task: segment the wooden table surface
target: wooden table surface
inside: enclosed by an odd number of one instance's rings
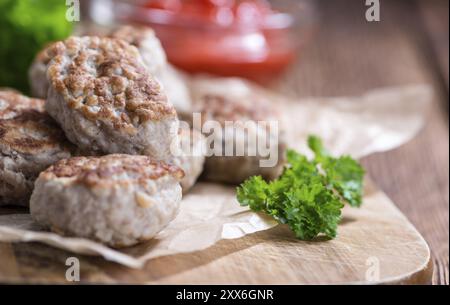
[[[283,92],[295,96],[327,96],[359,94],[371,88],[416,83],[427,83],[433,85],[436,95],[426,117],[426,126],[412,141],[392,151],[375,154],[363,159],[363,163],[369,174],[419,230],[427,241],[431,249],[435,270],[433,278],[433,284],[449,284],[449,130],[448,97],[449,29],[448,0],[405,1],[397,0],[381,1],[381,21],[368,23],[365,19],[365,1],[351,0],[325,1],[315,1],[320,19],[317,30],[302,52],[298,64],[293,67],[289,74],[274,86]]]
[[[433,85],[436,95],[426,115],[427,121],[425,128],[412,141],[392,151],[372,155],[364,159],[363,163],[370,176],[410,220],[424,237],[430,246],[435,267],[433,284],[449,284],[449,180],[448,63],[449,41],[448,0],[381,0],[381,21],[369,23],[365,19],[365,0],[316,0],[320,21],[311,41],[301,52],[299,61],[284,78],[274,85],[279,91],[295,97],[318,96],[355,95],[377,87],[391,86],[415,83],[425,83]]]

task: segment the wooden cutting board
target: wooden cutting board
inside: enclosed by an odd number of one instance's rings
[[[336,239],[330,241],[322,240],[307,242],[296,240],[287,227],[281,226],[233,240],[222,240],[210,248],[198,252],[161,257],[151,260],[141,270],[130,269],[97,257],[77,256],[80,260],[80,275],[82,283],[135,283],[178,284],[331,284],[351,283],[365,284],[378,283],[401,284],[425,284],[431,282],[432,270],[429,248],[423,238],[389,199],[369,182],[366,188],[366,197],[363,207],[359,209],[345,208],[343,220]],[[74,255],[68,252],[37,243],[0,243],[0,283],[67,283],[65,278],[67,258]],[[17,213],[17,210],[2,208],[0,214]]]

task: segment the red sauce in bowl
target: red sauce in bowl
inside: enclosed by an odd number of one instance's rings
[[[261,0],[150,0],[144,6],[136,7],[128,18],[132,21],[148,24],[154,28],[166,51],[169,61],[183,70],[194,73],[205,72],[227,76],[241,76],[256,80],[263,80],[274,77],[284,70],[295,59],[298,45],[292,31],[293,20],[290,15],[278,12],[272,9],[268,2]]]

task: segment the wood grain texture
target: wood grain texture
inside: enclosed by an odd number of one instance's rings
[[[68,257],[75,256],[80,259],[81,283],[126,283],[177,284],[318,284],[361,283],[422,284],[431,282],[432,269],[429,248],[422,237],[388,198],[368,181],[364,206],[360,209],[345,207],[337,238],[333,240],[318,239],[311,242],[299,241],[285,225],[232,240],[223,240],[204,250],[191,253],[166,256],[150,260],[143,269],[135,270],[106,261],[101,258],[76,255],[44,245],[35,243],[0,244],[0,282],[15,283],[67,283],[65,276],[66,269],[65,262]],[[374,273],[367,273],[371,270],[379,270]]]
[[[442,70],[448,69],[448,1],[420,1],[418,6],[415,1],[382,1],[381,21],[369,23],[364,20],[364,1],[339,0],[316,2],[321,13],[320,26],[313,39],[301,54],[300,61],[294,66],[286,77],[273,86],[292,96],[326,96],[359,94],[372,88],[415,83],[428,83],[434,86],[436,94],[435,99],[427,114],[427,124],[420,134],[409,143],[393,151],[373,155],[364,159],[363,163],[375,181],[399,207],[424,236],[429,243],[432,251],[435,268],[433,284],[449,284],[449,138],[448,111],[448,92],[442,84],[440,74]],[[430,40],[427,36],[430,32],[424,28],[421,13],[417,11],[420,5],[427,6],[429,11],[435,10],[434,17],[447,13],[447,18],[433,24],[447,24],[447,28],[438,26],[439,30],[446,33],[446,40],[438,42],[441,46],[447,44],[447,53],[442,55],[442,67],[436,70],[435,59],[430,59],[434,54],[430,49]]]
[[[436,76],[437,78],[441,77],[448,94],[449,78],[449,4],[447,0],[433,0],[431,1],[419,1],[419,12],[422,19],[425,32],[428,42],[427,47],[428,45],[430,51],[429,58],[432,60],[430,64],[434,66],[436,71]]]
[[[296,97],[345,95],[360,94],[372,88],[413,83],[431,83],[436,90],[436,98],[427,115],[427,125],[415,139],[394,151],[374,155],[363,159],[364,165],[375,181],[387,194],[423,235],[431,247],[432,259],[428,266],[421,260],[422,272],[413,272],[402,279],[395,279],[395,272],[408,261],[416,262],[417,255],[426,257],[426,250],[419,246],[423,242],[404,242],[398,240],[418,235],[396,231],[397,226],[384,226],[391,221],[403,221],[400,215],[389,217],[376,229],[387,230],[383,242],[406,246],[404,250],[388,247],[377,250],[376,256],[383,258],[400,253],[399,266],[394,266],[391,274],[381,274],[392,279],[391,283],[424,283],[430,278],[431,264],[434,264],[433,284],[449,284],[449,166],[448,91],[443,88],[441,81],[448,55],[439,55],[441,59],[430,59],[430,36],[436,31],[422,21],[424,11],[443,10],[448,11],[448,1],[437,1],[423,9],[423,2],[392,0],[382,2],[382,21],[377,23],[367,23],[364,18],[364,1],[354,0],[316,1],[321,15],[321,22],[311,42],[300,54],[300,60],[285,77],[273,86],[282,92]],[[82,279],[89,282],[122,282],[179,283],[189,276],[192,282],[204,283],[208,278],[217,283],[234,282],[264,283],[265,276],[273,277],[274,272],[281,283],[303,283],[308,279],[312,282],[326,272],[325,281],[330,281],[346,273],[352,282],[357,278],[362,279],[365,273],[365,260],[360,256],[357,260],[349,259],[353,251],[362,251],[348,235],[359,223],[359,217],[370,217],[371,204],[362,210],[356,221],[346,221],[340,231],[341,235],[334,243],[342,241],[351,242],[348,251],[336,252],[335,248],[320,249],[320,244],[297,242],[283,226],[234,241],[222,241],[207,250],[192,254],[157,259],[149,263],[142,272],[128,269],[106,262],[99,258],[81,257]],[[0,244],[0,282],[65,282],[65,259],[72,254],[35,243],[12,245]],[[319,254],[310,268],[305,266],[303,249],[312,249]],[[339,256],[338,268],[329,268],[330,261],[325,258],[330,256]],[[279,260],[280,254],[286,254],[287,259]],[[294,272],[300,268],[307,269],[304,273]],[[440,45],[440,38],[432,38]],[[1,208],[0,213],[11,213]],[[366,250],[365,255],[375,253]],[[254,274],[261,275],[257,281]],[[390,206],[387,211],[396,211]],[[365,244],[374,240],[364,240]],[[256,260],[258,265],[251,264]]]

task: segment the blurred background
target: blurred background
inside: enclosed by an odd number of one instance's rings
[[[27,91],[27,86],[25,73],[36,53],[47,43],[64,38],[74,32],[96,34],[121,24],[132,24],[147,25],[153,28],[161,41],[170,62],[179,68],[191,73],[204,72],[226,76],[240,76],[259,81],[270,81],[281,75],[296,59],[299,51],[310,39],[317,21],[313,2],[305,0],[268,1],[264,0],[141,0],[80,0],[78,6],[69,6],[72,10],[69,14],[65,1],[59,0],[42,1],[30,0],[0,0],[0,9],[2,13],[0,36],[2,42],[1,51],[3,73],[0,79],[0,86],[11,86]],[[80,12],[77,23],[73,9],[78,8]]]
[[[67,8],[64,0],[0,0],[0,86],[14,87],[28,92],[27,70],[36,53],[48,42],[61,39],[76,31],[98,31],[123,23],[146,24],[154,28],[164,47],[170,62],[189,73],[210,73],[220,75],[247,77],[291,97],[351,95],[361,94],[373,88],[418,83],[431,84],[435,91],[435,98],[427,114],[427,124],[418,136],[407,144],[393,151],[370,156],[361,160],[369,174],[423,234],[431,247],[435,266],[434,283],[449,284],[449,146],[448,103],[449,69],[449,4],[447,0],[380,0],[380,21],[367,22],[365,0],[272,0],[149,0],[135,1],[113,0],[80,0],[81,22],[68,22],[65,15]]]

